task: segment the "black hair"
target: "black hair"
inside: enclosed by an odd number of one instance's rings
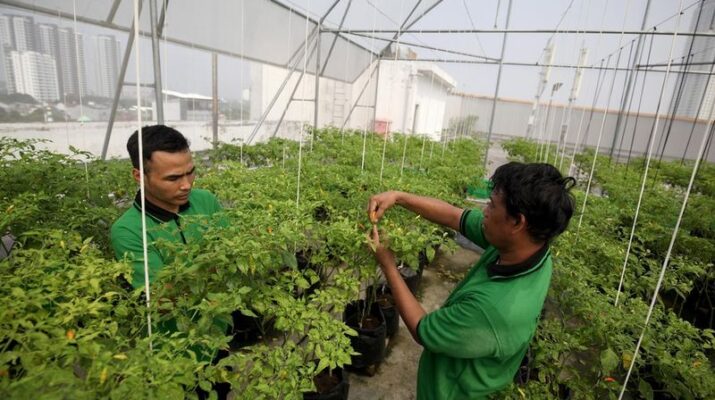
[[[527,164],[515,162],[511,162],[497,168],[492,177],[491,182],[493,191],[502,194],[508,214],[518,219],[520,214],[524,215],[527,222],[527,231],[534,240],[541,241],[549,241],[561,233],[567,228],[575,206],[575,199],[569,190],[577,183],[573,177],[564,177],[553,165],[542,163],[535,163]]]
[[[156,151],[163,151],[171,153],[183,152],[189,150],[189,142],[180,132],[170,127],[163,125],[142,126],[143,148],[143,157],[145,164],[145,171],[148,171],[146,163],[151,160],[152,153]],[[127,145],[127,150],[134,168],[139,168],[139,154],[138,131],[135,131],[128,140]]]

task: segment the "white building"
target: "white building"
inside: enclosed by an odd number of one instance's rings
[[[119,49],[120,45],[113,35],[98,35],[96,38],[97,52],[97,95],[109,98],[113,97],[116,89],[119,72]]]
[[[163,105],[165,121],[211,121],[212,117],[212,97],[190,93],[184,93],[168,90],[163,90],[164,98]],[[156,107],[157,109],[156,101],[152,101],[152,120],[157,120]]]
[[[450,90],[456,86],[455,80],[443,70],[434,64],[415,61],[397,61],[381,60],[379,73],[373,73],[376,62],[366,68],[354,82],[345,82],[324,78],[320,78],[318,127],[331,126],[341,127],[348,117],[347,128],[356,129],[366,128],[380,132],[390,131],[411,134],[424,134],[435,140],[440,140],[444,124],[445,111]],[[300,75],[300,71],[296,71],[291,77],[266,118],[266,125],[274,124],[285,113],[282,125],[300,126],[303,122],[313,126],[314,118],[315,76],[307,73],[297,88],[288,108],[290,97]],[[250,118],[257,121],[270,105],[288,73],[286,69],[258,63],[251,63]],[[375,97],[375,78],[379,74],[379,87]],[[376,99],[377,103],[374,112],[372,106]]]
[[[414,61],[396,61],[382,60],[380,65],[375,124],[375,130],[379,132],[389,131],[413,134],[426,135],[433,140],[440,140],[444,124],[445,110],[450,92],[456,85],[456,81],[436,64]]]
[[[31,17],[10,14],[8,15],[0,15],[0,44],[3,48],[3,56],[2,61],[8,93],[14,93],[17,91],[15,87],[16,78],[14,78],[10,52],[15,51],[35,51],[35,34],[34,19]]]
[[[57,72],[54,59],[49,55],[31,51],[12,51],[10,54],[10,59],[14,80],[14,91],[17,93],[24,93],[30,95],[40,101],[50,102],[59,100],[59,90],[57,78]]]
[[[56,73],[58,85],[60,91],[60,95],[62,94],[63,82],[62,72],[59,60],[60,58],[60,53],[58,35],[57,26],[53,24],[36,24],[37,51],[50,56],[55,60]]]
[[[72,28],[58,28],[59,52],[60,56],[58,61],[62,75],[61,80],[61,94],[78,96],[87,94],[87,83],[85,63],[84,40],[81,33],[76,34]]]

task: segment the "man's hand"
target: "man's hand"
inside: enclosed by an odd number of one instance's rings
[[[387,210],[395,204],[401,192],[393,191],[388,191],[372,196],[369,202],[368,207],[368,212],[370,219],[373,224],[377,223]]]
[[[376,259],[382,268],[387,268],[396,266],[395,257],[391,250],[381,244],[380,240],[379,233],[376,225],[373,225],[371,233],[368,233],[368,238],[370,241],[371,246],[370,246],[374,253]]]

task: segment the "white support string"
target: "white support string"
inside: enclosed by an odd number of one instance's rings
[[[557,118],[555,109],[552,113],[551,124],[550,123],[551,129],[549,129],[549,120],[546,121],[547,126],[546,133],[546,137],[544,143],[542,154],[543,162],[548,163],[549,156],[548,153],[550,150],[550,145],[553,140],[553,130],[555,129],[554,125]],[[562,106],[562,118],[564,110]]]
[[[162,93],[164,97],[164,104],[166,105],[168,102],[169,81],[168,76],[168,54],[167,31],[168,31],[167,26],[168,26],[167,5],[168,0],[162,0],[162,7],[163,23],[161,33],[161,38],[163,41],[163,53],[164,51],[163,60],[163,75],[162,82],[164,93]],[[166,114],[164,117],[166,123]]]
[[[150,288],[147,236],[146,217],[145,184],[145,175],[143,151],[142,110],[141,106],[140,43],[139,27],[140,23],[139,4],[139,0],[133,0],[134,16],[134,33],[136,40],[134,41],[135,51],[136,80],[137,102],[137,116],[138,148],[139,158],[141,211],[143,260],[144,268],[145,292],[147,311],[147,329],[149,340],[149,349],[153,352]]]
[[[349,59],[350,51],[350,47],[346,47],[345,51],[344,68],[345,78],[347,81],[348,73]],[[345,143],[344,142],[344,132],[345,126],[350,124],[351,115],[349,115],[345,124],[342,124],[340,131],[341,139],[341,144]],[[344,81],[339,84],[343,86],[343,97],[342,102],[343,112],[345,111],[346,97],[345,85]],[[373,59],[373,52],[370,52],[370,64],[367,65],[372,65]],[[375,29],[375,22],[373,22],[373,32]],[[346,7],[350,7],[350,1]],[[372,36],[373,38],[372,40],[374,44],[374,34]],[[367,121],[365,125],[365,131],[367,127]],[[371,75],[367,78],[370,79]],[[337,81],[335,84],[338,85]],[[364,131],[364,136],[366,133]],[[336,36],[338,35],[336,32]],[[347,16],[347,10],[346,13]],[[375,11],[372,12],[375,13]],[[363,157],[364,160],[364,154]]]
[[[593,159],[586,190],[577,228],[577,240],[578,238],[578,233],[580,230],[585,212],[588,199],[596,166],[596,164],[605,126],[605,122],[608,114],[608,108],[610,105],[617,75],[617,71],[613,70],[613,78],[610,87],[602,119],[596,146],[594,153]],[[618,55],[615,63],[615,67],[618,67],[622,50],[622,40],[624,35],[630,0],[628,0],[625,9],[621,35],[619,36],[618,51]],[[607,60],[606,67],[608,67],[612,53]],[[604,75],[604,82],[605,80],[605,73]]]
[[[577,145],[580,138],[582,126],[586,112],[586,108],[583,108],[582,111],[580,121],[577,130],[577,135],[576,140],[574,143],[574,150]],[[563,145],[559,164],[559,170],[561,170],[563,163],[565,155],[566,147],[564,142],[564,147]],[[572,174],[571,173],[570,169],[567,175],[568,175]],[[573,160],[572,158],[572,162],[573,164]],[[563,140],[566,141],[566,139]]]
[[[661,88],[661,91],[655,114],[655,120],[649,138],[649,147],[638,200],[625,256],[614,305],[618,305],[625,277],[628,261],[637,224],[648,175],[650,164],[652,158],[653,146],[656,141],[657,131],[660,118],[660,107],[664,98],[665,90],[670,73],[672,60],[673,51],[680,23],[680,14],[676,23],[676,28],[674,32],[667,64],[666,71]],[[682,11],[682,0],[680,1],[680,8]],[[707,137],[707,130],[705,135]]]
[[[299,136],[299,150],[297,178],[296,203],[296,208],[298,208],[300,204],[301,173],[302,171],[302,157],[303,137],[306,123],[302,120]],[[307,69],[308,49],[308,41],[309,19],[307,10],[310,10],[310,0],[306,9],[305,28],[304,49],[303,62],[303,77]],[[301,105],[301,115],[305,117],[305,101],[303,101]],[[306,86],[303,82],[302,93],[302,98],[306,99]]]
[[[423,141],[420,156],[419,166],[418,169],[420,169],[422,164],[424,154],[427,135],[425,133],[423,136]],[[427,105],[426,120],[430,122],[431,109],[434,107],[430,107],[431,97],[426,98]],[[434,93],[434,72],[431,76],[430,88],[432,93]],[[414,131],[413,134],[417,134]],[[415,114],[415,119],[417,116]]]
[[[244,103],[243,94],[245,87],[244,88],[245,62],[244,58],[245,50],[245,0],[241,0],[241,54],[240,58],[241,72],[240,78],[241,94],[239,104],[239,117],[242,123],[239,125],[243,126],[243,101]],[[241,143],[241,148],[243,145],[243,137]]]
[[[78,80],[78,92],[80,107],[80,123],[83,124],[83,115],[84,117],[83,108],[83,100],[82,85],[83,77],[81,73],[79,53],[79,43],[77,27],[76,0],[73,0],[73,33],[75,48],[75,58]],[[62,90],[64,88],[59,88]]]
[[[367,128],[369,123],[369,119],[367,119],[363,131],[363,139],[361,167],[361,173],[364,172],[366,153],[367,132]],[[377,12],[376,8],[373,8],[373,22],[372,29],[374,33],[376,26],[376,18]],[[375,47],[375,36],[373,32],[371,44],[371,48],[374,49]],[[371,50],[370,55],[370,66],[374,61],[373,57],[373,53]],[[375,85],[375,90],[377,93],[379,82],[376,78]],[[369,82],[372,78],[373,74],[372,73],[367,77],[369,85]],[[377,65],[373,68],[379,68],[380,61],[378,58]],[[359,103],[359,98],[355,101]],[[374,104],[375,109],[376,111],[376,104]],[[342,134],[342,127],[341,129],[341,136]],[[350,53],[347,50],[346,53]],[[343,123],[343,128],[345,125]]]
[[[580,230],[585,212],[588,198],[590,193],[590,189],[592,184],[598,154],[600,147],[608,106],[610,103],[610,93],[605,108],[601,126],[599,130],[599,134],[597,140],[596,148],[595,149],[586,189],[584,199],[581,210],[577,227],[577,240],[578,238],[578,234]],[[610,60],[612,56],[610,54],[606,63],[606,69],[610,64]],[[616,71],[614,71],[614,78],[612,82],[611,89],[612,94],[613,84],[615,80]],[[604,75],[604,82],[605,80],[605,73]]]
[[[398,57],[402,26],[400,21],[401,21],[403,16],[403,12],[404,0],[400,0],[400,17],[398,22],[397,20],[398,30],[394,54],[394,58],[393,63],[391,70],[393,73],[393,79],[396,71],[400,71],[396,62]],[[387,143],[387,139],[390,131],[388,123],[384,137],[383,144],[383,148],[381,165],[380,176],[380,183],[382,183],[384,171],[385,160]],[[388,110],[387,115],[391,115],[390,111],[391,109],[392,98],[392,94],[393,90],[390,90],[389,97],[388,106]],[[376,8],[378,7],[372,6]]]
[[[562,170],[563,161],[568,137],[571,126],[571,119],[573,108],[577,96],[575,93],[572,101],[569,97],[569,103],[568,114],[566,120],[566,130],[564,134],[563,141],[561,144],[561,152],[558,169]],[[584,47],[583,33],[580,33],[575,36],[573,46],[574,50],[577,64],[581,58],[581,52]],[[585,31],[586,22],[581,23],[582,17],[583,19],[584,2],[581,2],[578,16],[576,19],[577,26],[583,26]],[[580,69],[577,69],[574,76],[574,85],[580,84],[581,77],[577,78]],[[581,122],[583,121],[583,117],[586,111],[582,112]],[[590,0],[588,2],[587,10],[589,9],[591,3]],[[559,149],[557,146],[557,157],[558,159]],[[578,45],[579,41],[582,43],[580,47]],[[575,80],[579,78],[579,83]],[[574,88],[572,85],[572,94]]]

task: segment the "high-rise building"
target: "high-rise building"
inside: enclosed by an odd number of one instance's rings
[[[32,51],[11,51],[9,56],[14,79],[13,86],[15,92],[28,94],[40,101],[55,101],[59,100],[59,92],[57,78],[57,71],[55,61],[50,55]]]
[[[98,78],[97,95],[105,97],[113,97],[117,84],[117,80],[119,73],[119,43],[113,35],[99,35],[96,37],[97,51],[97,72]]]
[[[16,92],[15,85],[16,79],[13,73],[11,54],[12,51],[35,51],[36,45],[34,21],[32,17],[8,14],[10,15],[0,15],[0,47],[2,47],[2,57],[1,61],[8,92],[12,93]]]
[[[11,21],[12,31],[13,49],[20,51],[36,51],[36,46],[34,21],[32,17],[15,15],[10,15]]]
[[[675,88],[673,99],[674,105],[677,101],[676,115],[706,118],[715,99],[715,79],[708,80],[711,67],[710,63],[715,62],[715,38],[709,37],[692,37],[690,41],[686,46],[683,60],[690,63],[688,70],[695,72],[703,72],[703,74],[683,74]],[[691,32],[711,33],[715,31],[715,0],[705,0],[694,10]]]
[[[62,75],[60,79],[61,85],[61,94],[78,96],[87,94],[87,84],[84,54],[84,42],[82,34],[77,33],[75,37],[75,31],[71,28],[60,28],[58,31],[59,52],[60,56],[58,60],[59,66],[58,70]]]
[[[63,76],[61,66],[59,61],[60,59],[60,51],[57,26],[53,24],[36,24],[36,43],[38,52],[51,56],[55,61],[57,79],[61,97],[63,93]]]

